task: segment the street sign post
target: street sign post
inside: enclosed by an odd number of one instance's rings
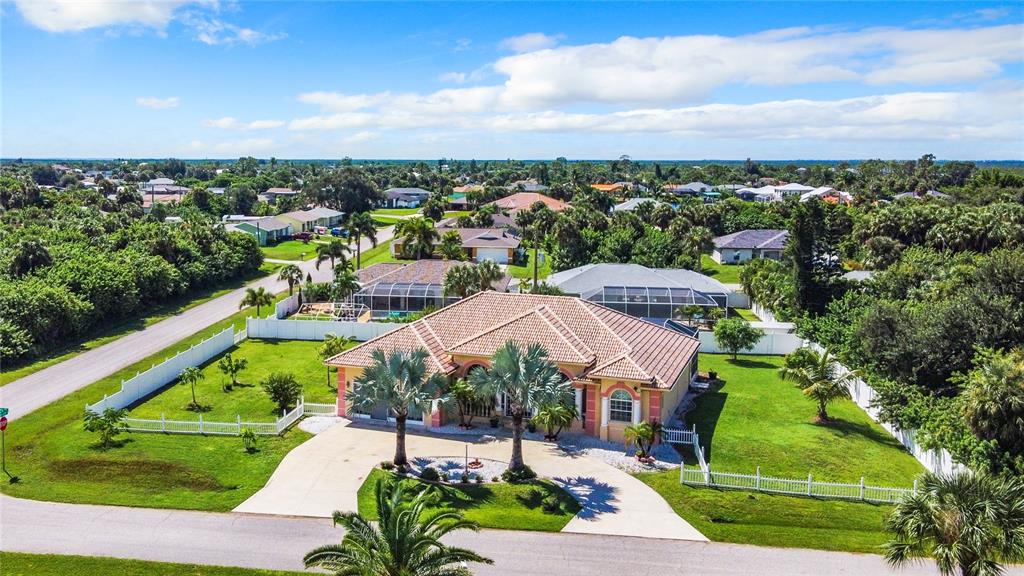
[[[6,466],[5,432],[8,424],[8,420],[6,416],[8,412],[8,408],[0,408],[0,468],[8,477],[10,482],[14,483],[18,481],[17,477],[13,476],[7,471]]]

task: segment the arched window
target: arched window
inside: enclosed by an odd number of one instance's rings
[[[619,389],[612,392],[609,398],[609,417],[611,421],[631,422],[633,414],[633,400],[631,396],[627,391]]]

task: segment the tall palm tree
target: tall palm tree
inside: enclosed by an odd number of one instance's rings
[[[498,265],[492,259],[486,259],[475,266],[475,272],[477,279],[477,287],[479,291],[493,290],[493,284],[503,278],[504,274]]]
[[[458,265],[450,267],[445,274],[443,281],[443,292],[445,296],[455,295],[464,298],[477,291],[478,281],[478,276],[473,266],[469,265]]]
[[[33,238],[20,240],[15,247],[14,253],[14,257],[11,263],[11,274],[16,277],[19,277],[29,273],[37,268],[50,265],[52,263],[52,259],[46,247],[41,240]]]
[[[694,226],[687,231],[683,238],[684,250],[693,257],[696,264],[696,268],[698,272],[702,272],[702,255],[713,247],[713,242],[714,236],[710,229],[703,226]]]
[[[822,354],[810,349],[802,349],[796,353],[787,356],[786,365],[778,371],[783,380],[792,381],[809,398],[817,402],[818,406],[817,421],[828,422],[827,405],[837,400],[850,397],[849,384],[860,375],[855,371],[841,375],[836,364],[828,349]]]
[[[356,250],[356,269],[361,269],[361,240],[364,236],[369,239],[373,247],[377,247],[376,225],[371,215],[367,212],[362,212],[351,215],[346,227],[349,237],[353,240]]]
[[[478,391],[480,397],[495,397],[504,395],[506,399],[506,409],[513,421],[513,446],[509,469],[515,471],[521,470],[525,467],[522,450],[523,421],[528,411],[536,407],[544,397],[563,383],[564,378],[554,363],[548,359],[548,354],[545,348],[538,343],[531,343],[524,352],[515,342],[510,340],[495,352],[490,370],[476,370],[470,373],[469,381]]]
[[[336,301],[344,300],[359,291],[361,287],[358,278],[349,265],[342,267],[336,267],[334,270],[334,280],[332,286],[333,296]]]
[[[452,230],[445,233],[442,237],[439,245],[438,250],[442,258],[446,260],[464,260],[466,256],[465,251],[462,247],[462,242],[461,237],[457,231]]]
[[[338,575],[371,576],[470,576],[472,572],[464,565],[469,562],[492,564],[492,560],[481,556],[470,550],[446,545],[441,542],[446,535],[461,530],[480,530],[476,523],[464,519],[461,513],[451,510],[436,513],[427,509],[432,500],[429,491],[421,491],[410,497],[401,482],[383,478],[376,481],[375,504],[378,520],[376,527],[368,518],[353,512],[333,512],[334,524],[343,526],[345,534],[340,545],[327,545],[309,552],[304,558],[305,566],[321,568]]]
[[[898,503],[885,522],[893,537],[885,546],[885,558],[892,566],[902,566],[918,558],[933,557],[941,574],[948,576],[995,576],[1002,573],[1000,563],[1014,563],[1024,561],[1024,486],[1019,478],[999,478],[983,474],[966,473],[939,475],[925,473],[918,483],[919,490]]]
[[[296,264],[287,264],[281,268],[278,275],[278,279],[288,283],[290,297],[292,295],[294,286],[295,286],[301,283],[303,279],[303,272]]]
[[[428,354],[425,349],[419,348],[411,352],[396,350],[387,355],[379,348],[372,353],[373,364],[365,369],[354,381],[353,391],[347,395],[356,409],[369,410],[376,405],[385,404],[394,415],[396,422],[396,447],[393,463],[401,469],[408,465],[405,445],[406,423],[411,407],[417,407],[423,411],[428,410],[431,401],[440,398],[445,378],[439,373],[427,374],[426,358]]]
[[[351,252],[351,248],[338,238],[333,238],[326,244],[319,244],[316,249],[317,255],[315,265],[318,270],[322,262],[329,260],[333,269],[336,265],[336,261],[340,260],[344,263],[347,263],[346,254]]]
[[[419,217],[399,220],[394,231],[402,238],[403,251],[417,258],[428,258],[432,255],[434,248],[434,242],[440,238],[432,220]]]
[[[268,306],[273,304],[273,295],[264,288],[261,287],[257,288],[248,288],[245,295],[239,305],[239,310],[254,305],[257,309],[257,317],[260,317],[260,310],[262,306]]]

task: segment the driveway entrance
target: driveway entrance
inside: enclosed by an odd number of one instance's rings
[[[236,512],[297,516],[330,517],[334,510],[357,511],[357,491],[374,466],[393,457],[395,433],[391,429],[361,424],[344,422],[328,429],[294,449],[285,457],[264,488],[237,507]],[[567,532],[706,541],[705,537],[675,513],[656,492],[627,473],[590,456],[568,454],[551,444],[524,440],[524,459],[541,476],[550,478],[571,493],[584,507],[562,530]],[[448,437],[420,434],[411,431],[407,436],[407,451],[412,456],[462,455],[469,443],[469,456],[505,460],[511,455],[511,441],[505,437],[488,441],[472,436]]]

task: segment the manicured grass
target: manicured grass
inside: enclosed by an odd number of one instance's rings
[[[473,211],[469,210],[457,210],[453,211],[448,211],[444,212],[444,218],[457,218],[463,216],[469,216],[473,214]]]
[[[194,576],[293,576],[304,573],[239,568],[156,562],[97,557],[0,552],[0,562],[5,576]]]
[[[288,240],[272,246],[268,246],[260,247],[265,257],[274,259],[285,260],[308,260],[314,258],[316,254],[317,243],[311,241],[307,243],[300,240]]]
[[[377,228],[383,228],[395,225],[401,218],[396,217],[386,216],[373,216],[373,220],[375,223]]]
[[[241,329],[253,309],[246,309],[159,352],[11,423],[6,432],[8,470],[21,478],[17,484],[0,483],[0,491],[16,497],[67,502],[223,511],[230,510],[261,488],[287,452],[311,436],[295,427],[280,437],[261,438],[256,454],[247,454],[238,438],[135,433],[119,435],[116,448],[102,449],[97,446],[96,436],[82,429],[83,406],[118,390],[121,381],[229,326]]]
[[[730,316],[735,314],[739,316],[740,318],[749,322],[759,322],[760,320],[750,309],[740,308],[729,308],[729,312]]]
[[[246,359],[249,365],[238,376],[239,383],[229,391],[222,390],[231,381],[217,366],[223,354],[202,365],[203,380],[197,384],[197,401],[204,407],[203,418],[210,421],[233,422],[239,414],[246,421],[270,422],[281,416],[280,412],[261,387],[260,382],[275,371],[292,373],[303,387],[305,402],[332,403],[336,401],[335,377],[332,372],[329,387],[327,371],[316,352],[323,342],[290,340],[246,340],[224,353],[231,353],[234,359]],[[159,419],[163,414],[169,419],[196,420],[199,414],[186,408],[192,399],[189,385],[173,383],[131,409],[132,418]]]
[[[891,507],[857,502],[836,501],[692,487],[680,484],[678,470],[658,473],[638,474],[638,478],[660,493],[679,515],[713,541],[781,547],[792,547],[880,554],[879,547],[887,538],[883,522]]]
[[[701,259],[702,269],[701,273],[708,276],[712,277],[720,282],[728,284],[740,284],[740,274],[745,265],[741,264],[720,264],[716,262],[709,255],[704,254]]]
[[[834,422],[826,424],[815,424],[816,405],[791,383],[782,381],[776,371],[784,364],[781,356],[741,356],[734,362],[728,355],[700,354],[700,371],[716,371],[724,384],[717,384],[697,398],[695,408],[687,416],[687,422],[695,423],[711,467],[721,471],[753,474],[759,465],[764,475],[805,479],[810,472],[817,480],[855,483],[864,475],[868,484],[880,486],[910,487],[923,468],[894,438],[851,401],[845,400],[830,404],[828,411]]]
[[[458,510],[469,520],[475,521],[485,528],[557,532],[561,530],[580,509],[579,504],[564,490],[545,480],[520,484],[490,483],[453,486],[449,485],[434,485],[434,489],[438,491],[442,507]],[[374,496],[377,479],[391,474],[376,468],[367,477],[357,494],[359,513],[371,519],[376,519]],[[561,503],[561,509],[555,513],[544,512],[540,501],[553,494]],[[424,487],[432,485],[413,479],[403,479],[410,486]]]
[[[533,259],[537,253],[535,249],[528,250],[529,258],[524,265],[508,265],[508,273],[515,278],[532,280],[533,276]],[[551,265],[550,258],[545,258],[538,268],[538,279],[545,279],[551,272]]]
[[[136,331],[142,330],[149,326],[231,292],[249,282],[274,272],[281,265],[264,262],[259,271],[242,279],[236,280],[217,287],[198,291],[170,300],[159,306],[148,309],[145,314],[111,327],[102,330],[89,339],[71,343],[27,364],[11,366],[5,366],[0,374],[0,386],[4,385],[93,349],[104,345]]]
[[[406,216],[418,213],[420,212],[420,208],[384,208],[371,211],[371,216]]]
[[[361,257],[361,267],[366,268],[374,264],[385,262],[404,262],[391,255],[390,250],[392,240],[381,243],[371,249],[363,251]],[[354,260],[354,256],[351,258]]]

